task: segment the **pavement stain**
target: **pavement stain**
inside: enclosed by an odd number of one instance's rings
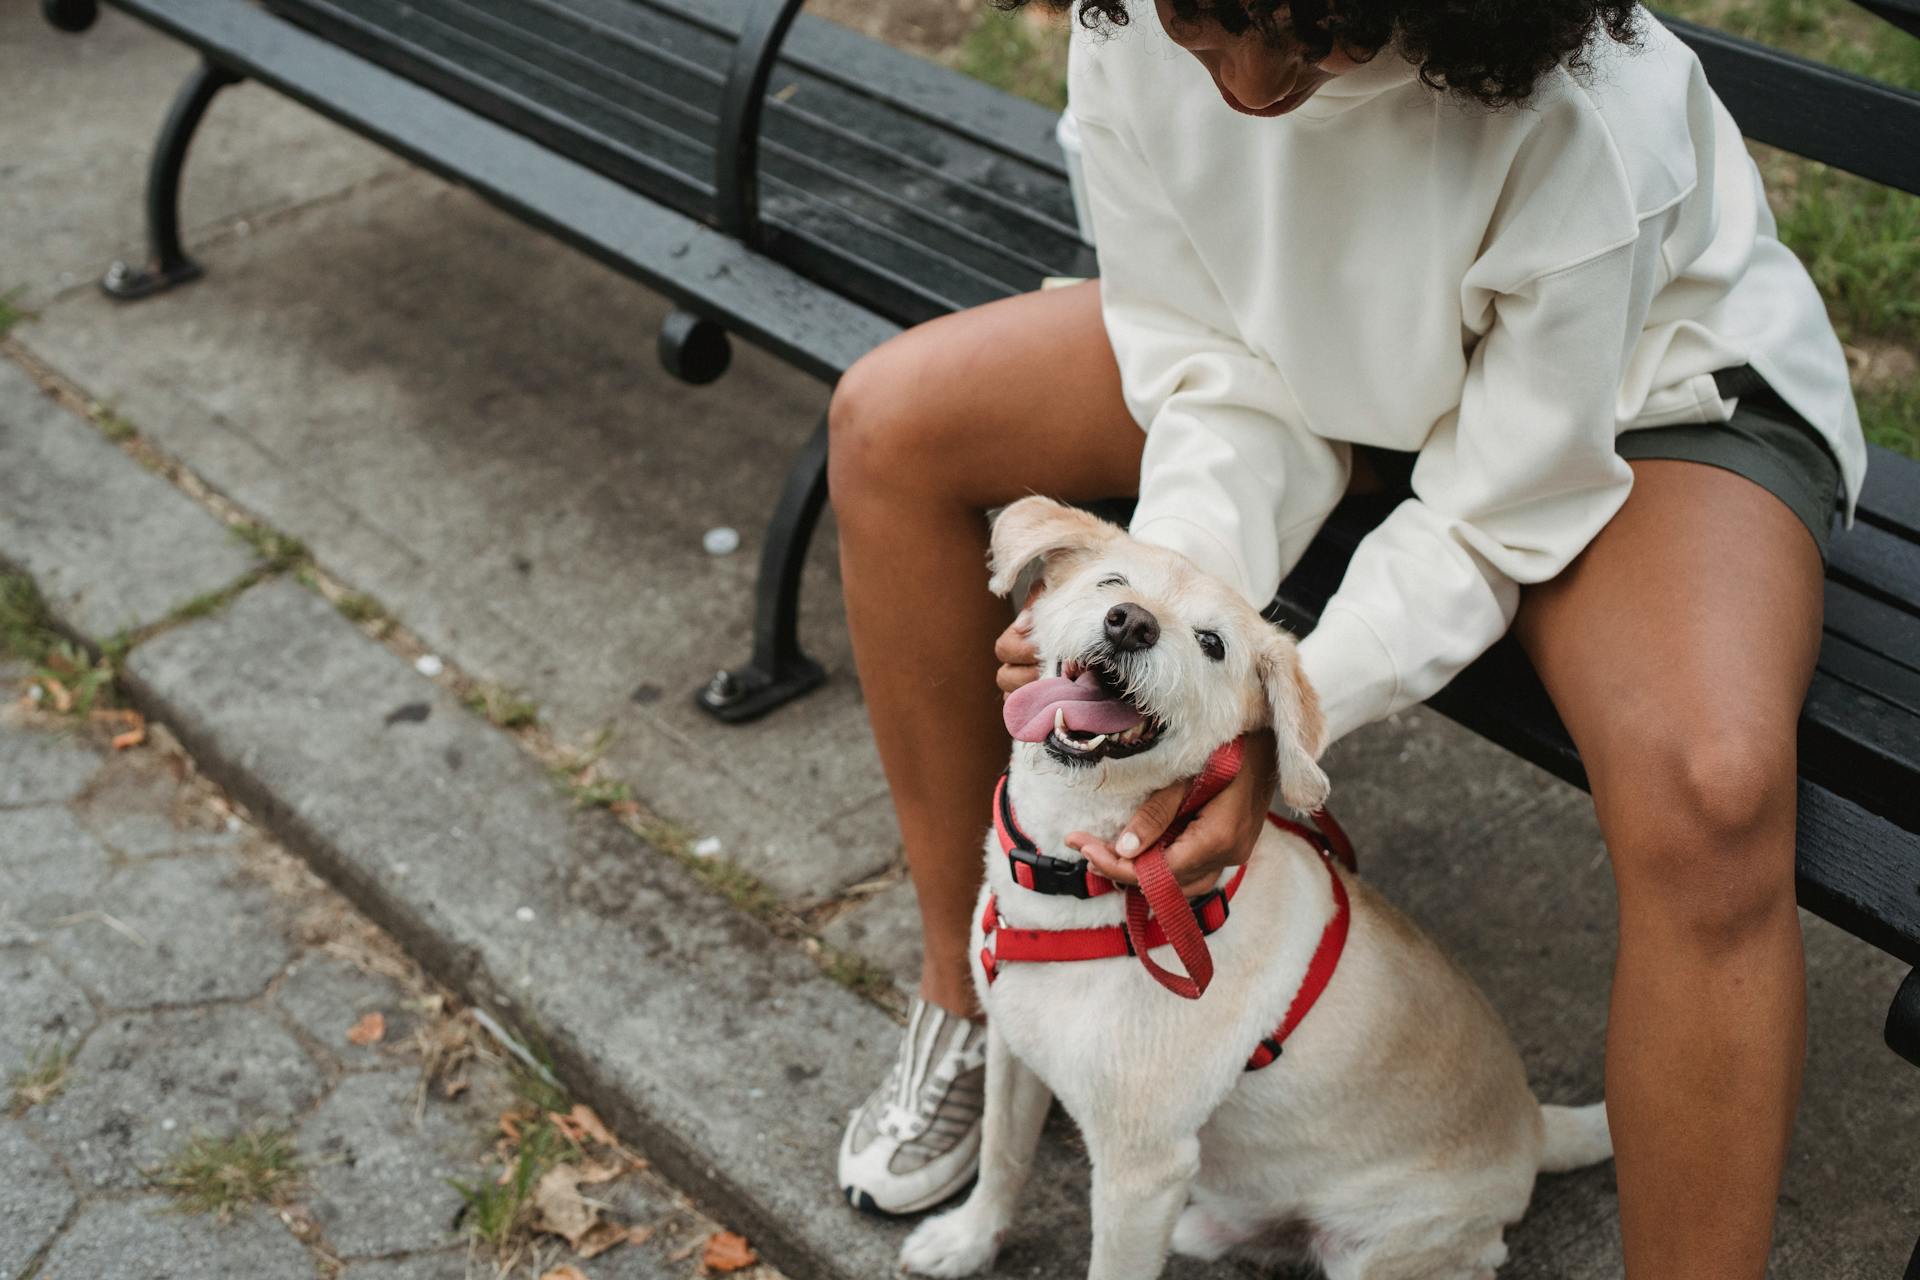
[[[84,881],[91,909],[0,933],[7,1019],[30,1039],[0,1036],[0,1075],[8,1089],[0,1141],[29,1148],[35,1179],[21,1184],[12,1237],[0,1231],[1,1270],[106,1258],[110,1270],[134,1265],[133,1249],[163,1247],[185,1259],[266,1251],[259,1275],[377,1275],[372,1258],[424,1259],[422,1274],[537,1278],[557,1270],[589,1280],[724,1273],[778,1280],[743,1242],[699,1211],[551,1077],[523,1065],[380,930],[253,824],[248,814],[205,778],[162,724],[139,745],[113,749],[114,724],[57,714],[25,694],[35,677],[18,662],[0,675],[0,749],[15,754],[57,743],[43,788],[22,793],[26,814],[55,813],[75,840],[98,840],[99,871]],[[181,1211],[182,1222],[163,1228],[139,1225],[118,1208],[128,1194],[161,1196],[137,1203]],[[259,985],[236,996],[228,966],[261,966]],[[99,946],[123,952],[107,969],[83,962]],[[14,860],[8,874],[31,873],[54,858]],[[233,941],[251,929],[263,942],[251,948]]]

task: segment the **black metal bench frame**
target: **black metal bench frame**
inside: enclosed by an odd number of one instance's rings
[[[700,385],[723,375],[734,334],[830,384],[859,357],[918,316],[848,297],[812,260],[810,272],[791,265],[794,236],[763,217],[761,142],[771,79],[805,0],[755,0],[731,38],[715,121],[709,197],[697,211],[670,208],[542,143],[538,128],[514,128],[461,107],[440,85],[362,59],[340,42],[237,0],[106,0],[202,52],[161,127],[146,186],[147,262],[112,265],[100,284],[113,298],[137,300],[202,275],[180,241],[179,182],[193,135],[219,90],[247,78],[265,84],[431,171],[473,189],[497,206],[668,296],[676,305],[657,336],[657,356],[676,377]],[[1920,1066],[1920,785],[1920,741],[1900,743],[1908,723],[1896,717],[1856,734],[1843,733],[1846,706],[1804,718],[1798,885],[1802,904],[1917,968],[1900,987],[1885,1026],[1888,1046]],[[1920,97],[1715,31],[1667,19],[1696,52],[1750,137],[1920,195]],[[827,675],[798,642],[801,566],[826,498],[827,427],[823,417],[793,462],[763,540],[750,661],[716,676],[696,697],[708,712],[731,723],[752,720],[817,687]],[[1862,520],[1873,536],[1856,548],[1841,540],[1829,577],[1855,611],[1893,610],[1891,646],[1920,638],[1920,466],[1876,450]],[[1587,785],[1579,759],[1523,655],[1505,641],[1431,701],[1447,715],[1576,785]],[[1354,547],[1384,512],[1362,498],[1343,504],[1269,611],[1295,629],[1310,629]],[[1853,688],[1883,691],[1920,726],[1920,663],[1886,664],[1874,651],[1848,652]],[[65,31],[82,32],[95,21],[99,0],[41,0],[47,20]],[[1854,0],[1890,23],[1920,36],[1920,0]],[[969,125],[976,140],[993,132],[995,113],[985,109]],[[1092,273],[1085,253],[1060,275]],[[1920,1246],[1916,1246],[1906,1280],[1920,1280]]]

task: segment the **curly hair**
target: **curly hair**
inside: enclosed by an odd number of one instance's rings
[[[1313,62],[1329,56],[1336,47],[1361,61],[1390,46],[1418,69],[1420,79],[1429,86],[1491,108],[1525,103],[1544,74],[1561,64],[1576,72],[1588,70],[1588,49],[1600,33],[1626,45],[1637,42],[1640,12],[1635,0],[1336,0],[1169,0],[1179,20],[1213,22],[1235,35],[1250,31],[1298,41]],[[1085,28],[1128,24],[1128,0],[1038,0],[1055,11],[1073,10]],[[1029,0],[993,0],[999,8],[1018,9]]]

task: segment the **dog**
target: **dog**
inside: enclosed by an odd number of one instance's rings
[[[1218,979],[1198,1000],[1170,994],[1131,953],[1067,963],[1006,962],[995,943],[1020,931],[1113,930],[1126,912],[1125,894],[1045,895],[1023,885],[997,826],[987,841],[987,878],[972,939],[974,980],[989,1020],[981,1174],[965,1202],[913,1230],[900,1253],[905,1271],[954,1278],[989,1266],[1014,1215],[1051,1099],[1057,1097],[1082,1131],[1092,1164],[1092,1280],[1152,1280],[1172,1252],[1209,1260],[1231,1255],[1316,1265],[1332,1280],[1485,1280],[1505,1259],[1504,1229],[1524,1214],[1538,1173],[1578,1169],[1612,1154],[1603,1107],[1541,1106],[1501,1020],[1470,980],[1406,918],[1291,828],[1268,827],[1253,850],[1227,919],[1206,940]],[[1032,610],[1043,678],[1008,700],[1016,741],[999,803],[1033,849],[1072,859],[1063,837],[1075,830],[1113,837],[1150,792],[1205,772],[1222,748],[1250,731],[1273,730],[1284,802],[1308,813],[1324,802],[1323,722],[1291,641],[1234,592],[1177,553],[1136,542],[1114,524],[1038,496],[1008,506],[992,528],[990,587],[1004,596],[1036,561],[1045,585]],[[1281,1049],[1271,1039],[1313,982],[1324,983]],[[1264,1040],[1279,1057],[1254,1070]]]

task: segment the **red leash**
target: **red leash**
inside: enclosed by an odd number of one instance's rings
[[[1150,976],[1163,987],[1186,1000],[1199,999],[1213,980],[1214,967],[1204,936],[1185,895],[1170,868],[1164,851],[1185,829],[1194,814],[1214,798],[1239,774],[1244,757],[1244,741],[1237,737],[1214,752],[1189,788],[1172,823],[1154,844],[1132,861],[1139,884],[1126,890],[1126,929],[1136,955]],[[1180,975],[1156,963],[1149,955],[1147,931],[1151,919],[1158,921],[1186,972]]]

